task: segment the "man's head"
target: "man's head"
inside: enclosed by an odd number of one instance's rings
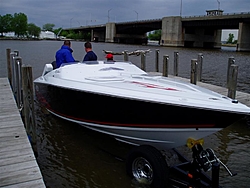
[[[92,50],[92,46],[90,42],[86,42],[84,45],[86,53],[87,52]]]
[[[87,42],[84,44],[85,48],[92,48],[92,46],[90,42]]]
[[[70,47],[71,46],[71,42],[69,40],[65,40],[64,42],[64,46],[65,45]]]

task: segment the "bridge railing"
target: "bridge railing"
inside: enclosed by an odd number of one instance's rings
[[[240,12],[236,13],[224,13],[221,15],[200,15],[188,16],[184,16],[181,18],[190,18],[205,17],[219,17],[224,16],[239,15],[245,15],[249,14],[250,16],[250,12]]]

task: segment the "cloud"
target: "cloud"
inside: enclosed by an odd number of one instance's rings
[[[205,15],[208,9],[218,9],[218,0],[208,0],[204,1],[200,0],[175,0],[177,1],[169,0],[128,0],[124,1],[118,0],[93,0],[89,1],[85,0],[41,0],[43,1],[35,0],[0,0],[0,15],[11,14],[22,12],[27,15],[29,23],[33,23],[40,27],[47,23],[51,23],[55,24],[55,28],[64,27],[64,28],[91,25],[105,24],[108,20],[108,14],[111,22],[117,22],[132,21],[137,19],[137,15],[139,20],[158,19],[167,16],[177,16],[182,14],[182,16]],[[250,0],[219,0],[221,9],[228,13],[249,11],[250,4]]]

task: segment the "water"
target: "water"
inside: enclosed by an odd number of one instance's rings
[[[105,135],[88,130],[76,124],[67,122],[57,118],[49,114],[35,102],[38,140],[38,163],[41,169],[47,188],[63,187],[116,188],[144,187],[140,186],[126,175],[124,159],[129,148],[129,146],[116,141]],[[189,49],[181,48],[173,48],[154,46],[146,46],[128,45],[104,43],[93,43],[93,49],[97,54],[99,59],[104,59],[105,55],[101,50],[111,50],[116,52],[120,52],[124,50],[133,51],[139,49],[151,49],[152,51],[146,58],[146,67],[147,71],[155,71],[155,49],[160,49],[160,71],[162,71],[162,59],[163,55],[170,55],[170,60],[169,71],[173,75],[173,60],[174,52],[178,50],[180,58],[179,76],[189,78],[191,64],[191,59],[197,58],[198,53],[203,53],[204,57],[203,70],[203,81],[225,87],[226,82],[227,62],[229,57],[235,57],[236,63],[239,67],[238,84],[237,89],[245,92],[250,93],[250,89],[249,85],[250,81],[250,53],[235,52],[233,48],[224,48],[220,50]],[[250,160],[250,130],[246,125],[244,121],[240,121],[215,134],[205,138],[205,148],[211,147],[216,153],[219,158],[233,171],[239,174],[234,177],[229,177],[226,171],[221,166],[220,177],[222,187],[250,187]],[[42,73],[44,64],[53,61],[55,52],[61,45],[62,41],[0,41],[0,77],[7,77],[6,66],[6,49],[19,50],[21,56],[24,64],[33,66],[33,77],[36,78]],[[77,42],[73,41],[72,44],[75,59],[82,60],[85,53],[83,47],[83,42]],[[191,157],[189,149],[184,146],[177,148],[190,158]],[[140,57],[130,57],[128,58],[138,66],[140,66]],[[115,56],[116,60],[122,60],[123,56]]]

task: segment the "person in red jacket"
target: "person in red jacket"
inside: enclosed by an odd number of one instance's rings
[[[59,50],[57,51],[55,56],[56,60],[56,68],[59,68],[60,67],[62,63],[66,63],[75,62],[75,60],[72,54],[73,50],[71,48],[71,42],[69,40],[65,40],[63,44]]]

